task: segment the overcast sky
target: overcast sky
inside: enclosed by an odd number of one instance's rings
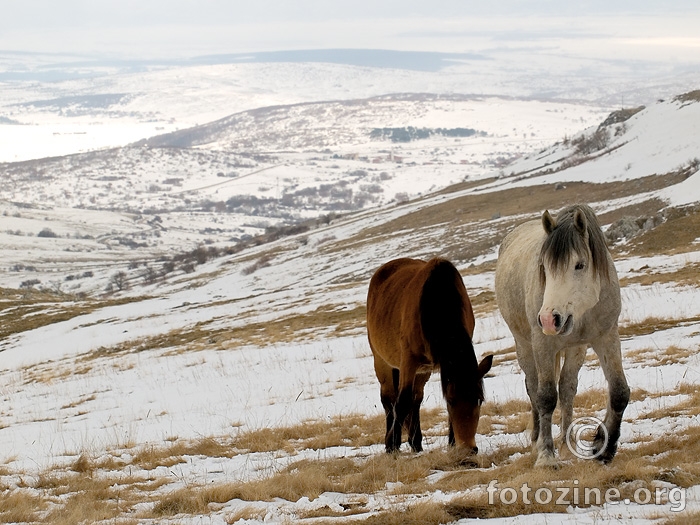
[[[0,51],[67,52],[102,58],[183,58],[201,55],[296,49],[343,48],[385,49],[468,53],[514,41],[557,38],[562,39],[618,38],[653,41],[655,47],[669,50],[669,56],[679,58],[687,53],[700,55],[700,3],[696,0],[601,0],[570,2],[559,0],[498,0],[489,2],[465,0],[354,0],[350,1],[306,0],[1,0],[0,5]]]

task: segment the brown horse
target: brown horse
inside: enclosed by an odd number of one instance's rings
[[[407,428],[410,447],[417,452],[422,450],[422,439],[419,412],[424,393],[424,386],[433,371],[440,369],[442,391],[447,403],[449,423],[449,443],[466,449],[471,453],[477,453],[475,437],[482,402],[484,398],[482,377],[491,369],[493,355],[486,356],[478,366],[471,339],[475,323],[472,307],[460,274],[449,261],[439,258],[426,261],[404,258],[390,261],[379,268],[372,277],[369,287],[367,303],[367,326],[369,343],[373,353],[375,371],[380,384],[381,401],[386,413],[386,451],[390,453],[400,449],[402,426]]]

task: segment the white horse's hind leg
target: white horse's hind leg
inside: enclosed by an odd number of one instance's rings
[[[606,463],[612,460],[617,450],[617,444],[620,434],[620,429],[623,413],[629,401],[630,390],[623,370],[619,335],[616,327],[592,345],[594,350],[598,356],[605,376],[608,383],[609,397],[604,423],[607,430],[607,440],[603,431],[599,428],[594,441],[594,452],[602,451],[599,459]]]
[[[578,346],[566,349],[564,364],[562,368],[559,383],[559,397],[562,420],[562,434],[564,434],[571,424],[573,417],[573,408],[575,396],[577,392],[579,372],[585,360],[587,346]]]
[[[526,390],[531,402],[532,420],[533,425],[531,435],[531,442],[534,449],[539,436],[539,415],[537,407],[538,375],[533,353],[531,343],[516,337],[516,353],[519,364],[525,375]]]
[[[575,396],[577,392],[579,372],[584,362],[587,349],[586,345],[568,348],[565,353],[565,358],[563,366],[561,370],[559,382],[559,398],[561,414],[561,421],[560,446],[562,451],[567,452],[563,445],[566,441],[566,436],[573,419],[573,408]]]

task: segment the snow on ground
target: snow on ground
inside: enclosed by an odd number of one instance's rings
[[[363,332],[339,337],[313,337],[307,342],[281,343],[221,350],[213,340],[209,348],[185,353],[174,347],[154,351],[121,353],[116,357],[88,358],[94,351],[127,342],[137,347],[142,339],[173,329],[211,322],[213,326],[244,326],[247,322],[273,320],[279,315],[313,311],[318,305],[355,305],[364,302],[365,286],[350,286],[341,297],[326,284],[379,265],[389,253],[360,251],[339,261],[328,255],[310,258],[316,246],[313,239],[332,233],[342,239],[376,221],[378,216],[368,211],[356,218],[313,233],[308,243],[289,250],[294,241],[287,241],[275,265],[245,276],[239,271],[245,262],[210,261],[200,271],[211,278],[194,288],[177,281],[155,298],[101,310],[13,336],[3,342],[0,390],[2,397],[0,444],[5,465],[28,474],[69,462],[79,453],[126,449],[134,443],[144,444],[231,434],[238,431],[282,426],[355,413],[373,415],[382,413],[369,350]],[[680,399],[671,395],[681,383],[700,383],[700,332],[695,322],[623,340],[623,353],[674,347],[691,352],[686,361],[652,367],[631,357],[624,360],[631,388],[666,395],[630,403],[622,430],[621,447],[640,437],[685,427],[688,420],[634,423],[636,414],[672,406]],[[155,475],[171,478],[170,488],[190,484],[255,480],[303,458],[381,454],[381,446],[356,449],[345,447],[290,456],[268,453],[235,456],[231,459],[194,458],[171,469],[157,467]],[[700,298],[696,288],[657,283],[651,286],[630,285],[623,290],[622,325],[633,324],[650,317],[691,319],[700,317]],[[569,514],[546,517],[548,522],[565,523],[615,519],[653,520],[653,512],[666,512],[669,506],[608,505],[574,510]],[[514,360],[496,366],[485,382],[489,404],[526,398],[522,374]],[[512,346],[510,334],[497,312],[478,316],[475,340],[478,357]],[[671,257],[626,258],[618,262],[620,276],[635,275],[645,264],[666,272],[700,260],[700,251]],[[349,496],[326,494],[312,501],[265,503],[272,521],[312,508],[346,503]],[[509,443],[527,444],[524,434],[478,436],[478,447],[485,453]],[[599,388],[605,382],[594,360],[582,369],[579,392]],[[427,384],[425,407],[441,407],[443,402],[436,376]],[[224,522],[225,516],[244,505],[235,499],[209,515],[212,522]],[[469,286],[492,288],[492,273],[470,277]],[[393,500],[389,493],[366,505],[377,510],[387,508]],[[695,488],[684,492],[688,509],[700,507]],[[385,210],[383,221],[426,203]],[[427,449],[445,446],[444,437],[427,442]],[[507,518],[494,523],[525,523],[525,518]],[[440,493],[430,498],[440,502]]]
[[[5,342],[0,377],[2,399],[0,442],[5,465],[29,474],[72,459],[82,452],[94,453],[140,444],[232,434],[238,430],[267,428],[355,413],[374,415],[382,412],[369,349],[364,334],[285,344],[249,346],[223,351],[214,342],[209,349],[193,352],[171,352],[168,348],[156,351],[129,353],[112,358],[81,361],[73,358],[125,340],[137,341],[169,327],[187,326],[223,314],[235,325],[235,308],[207,307],[207,291],[217,287],[214,283],[186,297],[200,308],[182,307],[183,292],[133,305],[113,307],[17,336]],[[680,383],[700,383],[700,332],[696,323],[623,340],[623,355],[640,348],[663,349],[671,346],[692,351],[689,359],[682,363],[652,367],[625,359],[626,371],[631,388],[662,394],[676,391]],[[199,483],[252,480],[303,457],[270,454],[241,455],[231,459],[194,459],[174,469],[156,469],[155,474]],[[624,289],[623,325],[649,315],[664,318],[700,316],[700,297],[695,288],[679,288],[671,284]],[[488,404],[526,398],[522,374],[514,360],[495,367],[486,382]],[[478,317],[475,339],[477,356],[507,348],[513,342],[500,316],[496,313]],[[642,435],[654,435],[672,428],[660,429],[658,423],[634,424],[636,414],[673,405],[677,400],[670,396],[632,403],[627,411],[620,446]],[[644,506],[608,507],[574,511],[573,516],[552,517],[547,521],[567,523],[574,519],[600,519],[626,515],[640,519],[648,512]],[[604,380],[596,362],[586,364],[580,376],[580,391],[600,387]],[[277,502],[269,504],[271,514],[280,516],[309,507],[309,502]],[[443,403],[437,378],[431,379],[426,390],[425,407],[440,407]],[[505,444],[495,436],[478,436],[478,447],[485,452]],[[324,451],[325,456],[381,453],[380,445],[369,449]],[[240,504],[233,501],[211,517],[222,516]],[[629,259],[622,266],[638,267],[648,261]],[[691,490],[687,495],[689,507],[700,503]],[[442,439],[428,443],[428,448],[444,446]],[[327,295],[319,301],[333,303],[338,299]],[[523,444],[528,440],[524,434],[513,437]],[[330,494],[314,502],[322,506]],[[518,518],[494,522],[519,523]],[[354,300],[359,300],[362,290],[356,290]],[[247,310],[244,300],[238,311]],[[284,266],[276,270],[284,276]],[[304,264],[303,258],[292,264]]]
[[[167,441],[231,435],[238,431],[274,427],[354,413],[373,415],[382,413],[368,345],[361,327],[335,337],[322,329],[304,339],[223,349],[214,336],[206,348],[191,351],[179,342],[155,350],[137,351],[146,338],[198,326],[234,329],[316,311],[322,305],[341,310],[363,305],[369,273],[394,254],[428,255],[441,249],[419,228],[393,236],[380,249],[335,251],[328,245],[413,210],[472,191],[464,191],[362,212],[310,232],[303,242],[296,238],[279,241],[274,264],[246,275],[241,271],[268,247],[254,248],[242,255],[212,261],[200,266],[194,276],[178,276],[166,284],[145,286],[130,294],[151,294],[150,298],[113,306],[11,336],[0,342],[0,454],[6,468],[32,477],[53,465],[67,465],[83,452],[98,454]],[[651,318],[687,320],[672,327],[622,339],[627,375],[632,388],[662,395],[630,403],[622,429],[621,447],[634,446],[634,438],[687,428],[694,422],[681,418],[635,421],[635,416],[652,409],[666,409],[684,397],[675,393],[680,385],[700,383],[700,333],[696,319],[700,317],[700,297],[696,287],[660,282],[650,286],[630,285],[623,289],[623,327]],[[621,146],[593,160],[557,173],[517,180],[502,176],[490,189],[572,180],[611,181],[671,171],[700,156],[697,140],[698,104],[684,105],[669,100],[638,114],[611,144]],[[169,481],[163,491],[191,484],[257,479],[299,459],[381,453],[381,446],[303,452],[293,458],[282,453],[241,454],[231,459],[192,457],[173,468],[157,467],[155,474]],[[63,233],[69,232],[68,208],[54,209],[47,205],[19,213],[8,204],[1,241],[24,254],[27,261],[50,257],[31,251],[35,240],[6,232],[12,230],[38,231],[45,216],[65,212]],[[654,521],[660,512],[668,514],[668,505],[608,505],[570,511],[566,514],[541,516],[551,523],[596,522],[608,519]],[[526,398],[522,374],[514,361],[503,361],[486,380],[488,403]],[[498,313],[478,314],[475,339],[477,356],[509,349],[513,340]],[[634,276],[646,265],[669,272],[700,260],[700,252],[691,250],[682,255],[625,258],[617,262],[620,276]],[[284,522],[301,510],[346,504],[348,495],[326,493],[315,500],[260,502],[273,522]],[[657,192],[670,206],[700,202],[697,172],[679,185]],[[85,221],[95,236],[123,220],[125,228],[151,228],[121,213],[69,219]],[[688,357],[666,365],[638,359],[638,354],[672,347],[688,352]],[[478,446],[483,452],[510,443],[527,444],[526,434],[478,436]],[[605,382],[594,360],[582,369],[579,392],[599,388]],[[425,407],[437,407],[443,404],[437,377],[427,384]],[[226,514],[247,504],[235,499],[207,516],[212,523],[224,523]],[[386,509],[393,501],[389,490],[369,497],[368,508]],[[469,278],[468,287],[491,290],[493,275],[488,272]],[[688,509],[700,509],[700,486],[685,491]],[[542,166],[546,160],[530,158],[512,166],[516,171]],[[421,184],[430,180],[432,167],[422,165],[409,173],[422,175]],[[47,239],[53,244],[44,254],[66,249],[66,239]],[[413,190],[411,178],[395,177],[396,189]],[[536,516],[492,520],[497,523],[530,523]],[[78,258],[88,249],[75,239],[70,240]],[[446,445],[443,436],[427,443],[429,449]],[[540,153],[561,162],[557,148]],[[497,108],[501,102],[489,98],[490,107],[479,106],[473,111]],[[620,207],[620,200],[600,203],[601,209]],[[2,476],[8,487],[18,483],[17,475]],[[510,133],[528,135],[530,128],[514,126]],[[481,254],[478,262],[495,259],[495,253]],[[433,494],[430,499],[442,502],[451,495]],[[110,356],[107,351],[121,345],[127,349]],[[514,106],[507,104],[497,110],[501,116]],[[295,166],[293,176],[301,179],[304,170]],[[198,518],[182,518],[182,523],[199,523]],[[498,171],[481,169],[480,178]]]

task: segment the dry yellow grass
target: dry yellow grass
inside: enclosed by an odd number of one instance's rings
[[[262,480],[200,487],[188,487],[169,494],[156,503],[153,512],[155,516],[170,516],[184,512],[194,514],[206,512],[211,503],[224,503],[235,498],[247,501],[272,501],[277,497],[293,502],[305,496],[312,500],[325,492],[340,492],[350,494],[371,494],[385,489],[388,483],[402,484],[397,493],[416,493],[419,488],[426,489],[430,486],[425,479],[436,468],[457,468],[461,458],[452,451],[432,451],[421,455],[408,454],[396,456],[382,453],[365,458],[355,459],[341,457],[324,460],[300,460],[282,471]]]
[[[700,322],[700,316],[696,317],[668,319],[657,317],[649,317],[638,323],[619,326],[619,332],[621,337],[636,337],[636,336],[652,334],[656,332],[673,328],[683,323],[696,323]]]
[[[370,239],[404,230],[415,230],[417,224],[422,228],[439,224],[468,224],[491,219],[495,212],[499,212],[504,217],[531,213],[540,214],[545,209],[557,209],[574,202],[583,202],[594,203],[600,200],[608,200],[668,186],[683,180],[676,174],[658,176],[651,176],[640,179],[622,182],[599,184],[576,182],[567,183],[565,188],[556,190],[555,185],[531,186],[508,189],[498,192],[472,193],[423,208],[376,227],[363,230],[356,239]],[[336,245],[334,249],[339,249],[342,245]]]
[[[664,407],[640,414],[640,418],[651,419],[660,419],[665,417],[694,416],[700,415],[700,386],[692,383],[681,383],[676,393],[680,394],[684,394],[688,396],[685,400],[670,407]]]
[[[299,450],[346,446],[350,448],[383,443],[384,416],[350,415],[327,421],[311,421],[270,432],[265,429],[240,433],[233,437],[190,441],[176,440],[164,447],[143,447],[130,453],[128,462],[120,455],[94,457],[85,451],[66,467],[50,467],[28,487],[0,493],[0,522],[84,523],[108,520],[116,523],[173,517],[179,514],[205,515],[234,499],[250,502],[249,506],[226,517],[227,522],[259,518],[263,510],[254,503],[281,499],[294,502],[305,496],[312,500],[325,492],[344,493],[354,502],[342,511],[323,507],[298,517],[332,520],[365,514],[369,523],[391,522],[397,510],[370,513],[365,495],[382,493],[396,501],[404,523],[440,523],[466,518],[500,517],[539,512],[563,512],[567,507],[555,503],[526,505],[519,501],[511,505],[498,501],[489,505],[485,488],[491,480],[498,480],[499,490],[509,486],[519,491],[525,482],[533,492],[539,488],[579,487],[620,490],[621,497],[631,497],[639,486],[651,489],[665,481],[684,488],[700,483],[700,467],[692,459],[700,455],[700,426],[667,435],[643,437],[622,447],[609,467],[593,461],[566,460],[558,470],[534,469],[529,443],[499,447],[471,458],[472,467],[459,452],[448,448],[433,448],[421,454],[404,453],[396,455],[380,454],[300,460],[259,480],[208,485],[189,484],[183,489],[162,493],[169,480],[148,474],[156,466],[173,464],[193,455],[229,457],[248,451],[287,451],[292,456]],[[509,420],[529,419],[530,404],[525,400],[512,400],[503,404],[485,403],[483,416],[499,427],[498,433],[522,433],[522,423],[506,431]],[[687,382],[677,390],[689,398],[663,411],[663,417],[676,414],[691,417],[700,413],[700,388]],[[445,409],[424,410],[423,425],[427,436],[445,433]],[[605,405],[606,392],[600,388],[581,393],[576,403],[589,412]],[[420,500],[422,495],[438,490],[455,497],[446,504]],[[637,388],[632,393],[632,401],[643,399],[652,394]],[[137,505],[150,502],[153,506],[134,511]],[[139,474],[129,475],[135,466]],[[411,503],[400,505],[404,497]]]
[[[268,512],[266,508],[261,508],[251,505],[230,513],[226,516],[225,520],[227,524],[232,525],[242,520],[259,521],[263,520]]]
[[[599,495],[611,488],[619,490],[621,498],[632,498],[639,487],[651,490],[661,482],[670,482],[682,487],[689,487],[700,482],[700,468],[687,459],[700,452],[700,428],[691,430],[621,450],[611,466],[605,467],[594,461],[579,460],[564,462],[559,470],[535,469],[526,448],[510,448],[506,457],[501,450],[497,455],[479,458],[479,464],[496,465],[489,468],[471,469],[462,467],[457,456],[449,450],[434,450],[420,455],[402,454],[397,456],[380,454],[365,458],[337,458],[317,461],[303,460],[263,480],[206,487],[190,487],[171,493],[156,504],[154,511],[155,516],[171,516],[182,512],[194,514],[206,513],[212,503],[223,503],[234,498],[250,501],[271,501],[278,497],[293,502],[304,496],[312,499],[327,491],[349,494],[371,494],[386,490],[387,483],[396,484],[388,493],[397,497],[410,494],[424,494],[437,490],[456,495],[448,505],[432,502],[408,505],[403,523],[440,523],[457,519],[499,517],[542,512],[566,512],[567,506],[553,502],[527,505],[520,499],[513,504],[496,500],[490,505],[484,488],[459,496],[466,489],[486,486],[492,480],[498,480],[499,491],[509,486],[519,492],[526,482],[532,493],[543,487],[555,493],[557,488],[566,487],[572,496],[580,488],[580,500],[576,507],[598,504]],[[329,509],[316,509],[312,516],[334,518],[369,511],[359,505],[342,513]],[[381,523],[390,518],[395,511],[368,516],[368,523]],[[426,478],[437,471],[446,472],[438,481],[430,482]],[[584,487],[590,497],[584,500]]]
[[[691,357],[695,355],[696,351],[688,348],[681,348],[674,345],[662,349],[656,348],[641,348],[626,353],[625,357],[636,363],[645,363],[652,364],[656,366],[677,363],[685,363]]]
[[[496,431],[500,433],[515,434],[522,432],[527,428],[531,420],[531,406],[529,400],[523,399],[512,399],[505,402],[497,403],[486,401],[483,405],[481,411],[481,416],[477,430],[480,435],[486,436]]]
[[[168,332],[140,339],[138,343],[130,342],[110,347],[102,347],[82,357],[78,362],[87,362],[107,356],[116,356],[122,354],[135,353],[157,349],[171,349],[172,353],[190,352],[207,349],[227,350],[234,349],[243,345],[265,345],[317,339],[325,335],[339,336],[348,333],[354,333],[364,328],[366,309],[364,305],[358,305],[350,309],[342,305],[325,305],[311,312],[291,315],[284,315],[275,320],[263,322],[249,323],[235,328],[209,328],[206,323],[199,323],[194,326],[172,330]]]
[[[455,514],[450,512],[446,506],[428,501],[427,501],[407,505],[400,511],[395,510],[385,511],[375,514],[363,520],[356,522],[365,525],[437,525],[452,522],[458,519]],[[325,525],[329,525],[331,522],[319,522]]]
[[[696,263],[690,263],[681,268],[673,271],[663,272],[652,272],[648,267],[640,268],[640,270],[650,270],[640,275],[633,276],[620,279],[621,286],[627,286],[631,284],[651,285],[662,283],[676,283],[680,285],[689,285],[693,286],[698,284],[698,277],[700,274],[700,264]]]
[[[670,210],[665,222],[653,229],[633,239],[625,248],[625,252],[631,256],[645,256],[665,254],[677,254],[696,250],[697,246],[693,244],[700,236],[700,207],[679,210]]]
[[[280,450],[291,451],[297,449],[321,449],[336,446],[343,446],[360,447],[383,442],[384,438],[385,426],[383,415],[370,417],[354,414],[333,417],[326,421],[305,421],[297,425],[288,427],[271,429],[267,428],[244,432],[235,437],[232,442],[235,449],[251,452],[262,452]],[[430,424],[432,411],[423,411],[424,427]]]
[[[495,293],[490,290],[485,290],[477,293],[469,292],[470,301],[472,305],[475,315],[484,315],[493,311],[496,309],[496,300]],[[465,278],[465,283],[468,284],[468,278]]]
[[[45,511],[49,503],[44,496],[36,494],[25,489],[4,489],[0,494],[0,523],[29,523],[39,521],[40,513]]]
[[[670,518],[663,521],[663,525],[700,525],[700,511],[690,511],[678,513]]]

